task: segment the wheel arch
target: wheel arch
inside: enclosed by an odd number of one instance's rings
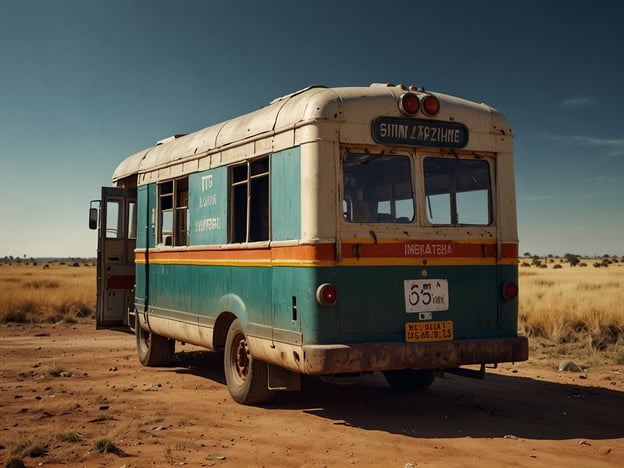
[[[246,327],[249,322],[246,306],[241,297],[235,294],[227,294],[222,296],[218,303],[218,310],[221,311],[215,321],[213,333],[213,349],[224,349],[228,331],[233,321],[237,319],[241,322],[242,326]]]

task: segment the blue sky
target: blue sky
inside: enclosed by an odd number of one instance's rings
[[[0,0],[0,256],[95,256],[96,235],[87,229],[87,208],[122,159],[168,135],[193,131],[266,105],[272,99],[314,83],[330,86],[368,85],[373,82],[407,83],[489,104],[506,115],[514,131],[520,251],[541,254],[624,255],[624,70],[624,3],[608,0],[582,1],[420,1],[386,2],[359,0],[272,1],[204,0]]]

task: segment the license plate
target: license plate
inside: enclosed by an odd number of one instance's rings
[[[424,342],[447,341],[451,341],[454,339],[453,334],[453,321],[432,321],[428,322],[409,322],[405,324],[405,342]]]
[[[407,313],[442,311],[449,309],[449,303],[448,280],[444,279],[424,279],[420,280],[405,280],[404,283],[405,308]]]

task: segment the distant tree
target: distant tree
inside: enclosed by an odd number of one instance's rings
[[[531,257],[531,254],[529,252],[525,252],[524,255],[526,257]]]
[[[574,254],[566,253],[564,256],[565,260],[572,266],[575,266],[579,264],[580,263],[580,259],[578,255]]]

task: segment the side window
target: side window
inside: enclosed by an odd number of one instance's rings
[[[106,208],[106,238],[111,239],[122,239],[124,235],[123,224],[123,200],[111,200],[113,199],[107,201]]]
[[[229,241],[235,243],[265,241],[270,239],[269,186],[269,157],[263,157],[238,166],[234,166],[230,168],[230,220],[230,228]]]
[[[181,246],[188,245],[188,179],[184,178],[164,182],[159,184],[158,229],[158,243],[168,246]]]
[[[492,223],[491,194],[491,186],[489,166],[487,160],[474,160],[470,159],[427,157],[423,163],[428,220],[431,224],[442,225],[488,225]]]
[[[137,206],[135,201],[130,201],[128,204],[128,226],[127,230],[129,239],[136,239],[137,235],[137,217],[136,210]]]
[[[368,154],[347,154],[343,156],[342,161],[344,193],[343,202],[343,215],[346,222],[359,223],[411,223],[414,219],[414,203],[411,174],[410,158],[406,156],[392,156]]]

